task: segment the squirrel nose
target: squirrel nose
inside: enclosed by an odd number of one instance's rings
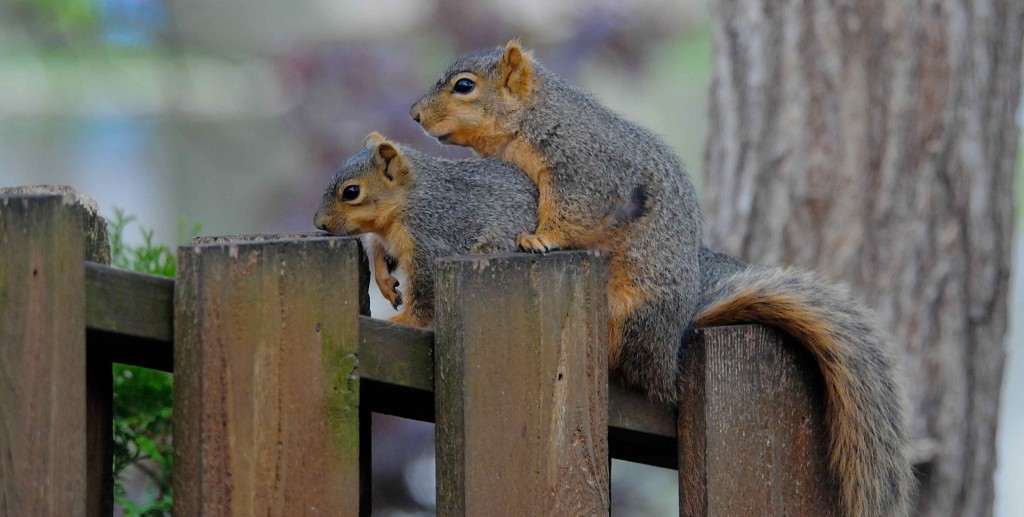
[[[410,110],[410,115],[415,122],[419,123],[421,119],[420,113],[418,109],[417,108],[418,103],[414,104]]]
[[[420,122],[420,114],[418,113],[414,113],[412,116],[413,120],[418,123]]]

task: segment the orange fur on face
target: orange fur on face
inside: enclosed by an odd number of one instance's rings
[[[398,214],[398,208],[404,200],[404,193],[401,189],[389,188],[371,174],[339,185],[334,201],[328,206],[322,207],[317,216],[317,224],[333,234],[359,235],[365,233],[380,233],[393,224]],[[361,193],[355,204],[340,200],[340,194],[346,188],[353,185],[359,186]]]
[[[359,235],[365,233],[385,234],[400,218],[400,207],[404,204],[406,191],[408,166],[400,152],[378,133],[374,132],[367,136],[364,146],[374,148],[375,158],[366,171],[349,180],[334,186],[333,199],[325,200],[318,211],[315,222],[317,226],[335,234]],[[359,195],[353,200],[343,200],[342,195],[345,189],[354,186],[359,187]]]
[[[490,157],[499,156],[511,139],[509,129],[499,124],[496,109],[504,109],[504,102],[493,92],[486,91],[490,85],[486,79],[479,78],[476,85],[480,95],[468,98],[448,92],[442,92],[431,98],[421,100],[414,109],[418,110],[421,125],[428,134],[442,142],[472,148],[480,155]]]
[[[501,157],[513,139],[514,129],[501,122],[512,120],[515,112],[522,109],[529,104],[534,81],[531,56],[522,50],[517,42],[509,42],[501,59],[497,73],[478,70],[461,72],[450,77],[444,86],[427,94],[413,106],[411,112],[428,134],[444,143],[470,147],[483,157]],[[462,79],[471,79],[475,84],[474,89],[467,93],[454,92],[454,85]]]

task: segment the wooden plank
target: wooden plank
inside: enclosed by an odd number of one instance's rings
[[[706,457],[707,439],[706,362],[707,335],[715,329],[703,329],[694,333],[692,341],[685,344],[680,360],[678,423],[677,433],[679,492],[679,513],[681,517],[703,517],[708,515],[707,490],[707,464]]]
[[[173,336],[173,298],[174,280],[167,278],[119,269],[97,263],[86,263],[86,324],[91,329],[171,343]]]
[[[370,410],[428,422],[434,422],[433,366],[433,351],[434,333],[428,330],[409,327],[360,316],[360,376],[364,382],[363,399]],[[609,440],[610,454],[614,458],[668,468],[676,468],[676,408],[651,403],[642,393],[625,388],[612,382],[609,386]]]
[[[430,422],[434,421],[433,372],[433,331],[415,328],[361,316],[359,320],[360,330],[360,379],[364,382],[361,393],[363,406],[372,411]]]
[[[87,332],[87,356],[86,360],[87,404],[87,501],[87,516],[92,517],[109,516],[113,514],[114,505],[113,472],[113,383],[112,364],[109,351],[103,347],[95,348],[91,342]]]
[[[113,510],[113,493],[112,464],[113,452],[112,429],[112,374],[109,354],[105,347],[99,345],[86,334],[86,371],[87,378],[86,401],[87,434],[88,448],[87,511],[90,516],[110,515]],[[93,199],[66,186],[41,185],[24,187],[10,187],[0,189],[0,196],[13,197],[48,195],[61,196],[65,209],[76,213],[80,226],[77,231],[82,234],[85,248],[85,260],[109,264],[111,257],[106,222],[99,214],[97,205]]]
[[[86,515],[87,492],[86,411],[86,359],[84,313],[84,267],[85,252],[80,215],[66,206],[63,196],[25,196],[21,197],[0,197],[0,373],[0,474],[0,513],[7,515]]]
[[[330,238],[332,235],[324,231],[314,230],[315,231],[303,232],[270,233],[262,234],[241,234],[229,235],[197,236],[192,239],[192,245],[200,245],[224,243],[259,242],[286,240],[295,240],[311,238]]]
[[[614,381],[610,381],[609,392],[609,444],[611,457],[624,460],[666,468],[675,469],[678,463],[676,436],[676,408],[657,404],[651,401],[641,392],[626,388]]]
[[[90,348],[103,346],[110,349],[111,361],[173,372],[172,322],[173,310],[173,280],[86,263],[86,314]],[[361,391],[364,404],[372,411],[424,421],[433,422],[433,332],[360,316],[360,378],[365,381]],[[641,394],[612,383],[609,388],[609,436],[610,454],[615,458],[669,468],[676,467],[675,409],[653,404]]]
[[[81,193],[68,186],[60,185],[36,185],[0,188],[0,197],[14,197],[58,195],[62,198],[67,208],[77,213],[82,224],[80,231],[84,234],[85,254],[85,260],[108,265],[111,261],[111,253],[106,223],[98,211],[98,204],[89,196]]]
[[[435,334],[429,330],[410,327],[360,315],[360,376],[364,378],[417,390],[433,392],[433,364],[432,351]]]
[[[90,345],[110,348],[112,361],[169,371],[173,370],[172,336],[173,330],[173,280],[86,263],[86,314]],[[433,423],[433,332],[360,316],[360,377],[366,382],[362,391],[363,399],[369,410]],[[669,468],[676,467],[675,409],[654,404],[640,394],[613,383],[609,388],[609,442],[611,455],[616,458]],[[223,237],[216,237],[210,242],[229,242]]]
[[[316,238],[303,240],[213,244],[180,248],[175,303],[175,461],[174,484],[177,515],[353,515],[369,512],[368,499],[361,496],[360,445],[364,430],[360,428],[357,315],[364,306],[368,280],[365,259],[354,239]]]
[[[106,356],[108,361],[156,369],[170,372],[173,368],[173,299],[174,281],[167,278],[109,267],[105,265],[87,262],[85,272],[87,341],[90,351],[94,349]]]
[[[685,349],[681,383],[682,397],[679,419],[680,514],[693,516],[714,515],[835,515],[838,511],[836,485],[828,467],[828,436],[824,421],[824,390],[819,369],[810,354],[786,336],[764,326],[736,326],[710,329],[697,333],[694,344]]]
[[[608,275],[604,257],[585,252],[564,252],[541,256],[522,254],[463,257],[439,260],[436,273],[437,305],[435,363],[438,515],[608,515],[609,507],[607,427],[607,307],[604,291]]]
[[[86,331],[87,465],[87,516],[92,517],[108,517],[114,513],[114,483],[113,460],[114,453],[113,428],[113,387],[112,354],[109,347],[97,346],[97,342],[87,327]],[[85,259],[101,267],[108,267],[111,259],[111,253],[106,223],[91,198],[71,191],[65,193],[65,198],[72,196],[80,206],[85,246]],[[86,322],[88,322],[88,294],[86,294]],[[88,276],[86,272],[86,291],[88,291]]]

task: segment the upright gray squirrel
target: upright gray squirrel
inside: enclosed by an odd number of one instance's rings
[[[907,516],[912,485],[904,400],[896,378],[891,342],[871,313],[845,291],[808,272],[746,265],[702,247],[701,217],[695,190],[677,157],[658,136],[610,111],[588,93],[553,74],[514,41],[502,47],[480,51],[456,60],[411,109],[411,117],[442,143],[471,147],[480,155],[517,165],[508,173],[524,175],[538,187],[537,227],[518,234],[517,243],[521,250],[539,252],[568,248],[604,249],[610,252],[609,311],[610,368],[626,383],[644,390],[655,400],[674,402],[677,397],[678,352],[684,335],[692,328],[742,323],[765,323],[789,333],[811,352],[820,367],[827,392],[826,418],[831,442],[831,466],[839,482],[846,516]]]

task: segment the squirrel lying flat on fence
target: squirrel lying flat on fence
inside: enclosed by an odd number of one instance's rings
[[[471,147],[481,155],[515,163],[539,190],[538,225],[533,233],[523,232],[516,241],[522,250],[543,252],[561,248],[593,248],[609,250],[611,279],[608,285],[610,366],[619,377],[659,400],[675,402],[679,347],[687,330],[701,326],[764,322],[790,333],[815,356],[827,389],[827,420],[831,441],[831,464],[841,487],[844,512],[847,516],[907,515],[912,482],[903,397],[896,380],[890,342],[869,312],[842,290],[824,283],[811,273],[739,265],[718,255],[701,280],[701,218],[696,194],[678,158],[659,137],[611,112],[588,93],[551,73],[513,41],[504,47],[479,52],[457,60],[411,109],[411,117],[440,142]]]
[[[536,225],[537,189],[511,164],[498,160],[479,158],[453,160],[430,156],[387,140],[375,131],[366,137],[363,150],[347,159],[333,177],[323,196],[314,220],[317,227],[335,234],[376,233],[380,246],[375,252],[374,277],[383,294],[396,306],[401,303],[405,308],[390,321],[420,327],[430,326],[434,316],[433,260],[446,256],[515,251],[515,235]],[[409,285],[400,299],[396,282],[391,275],[392,265],[406,273]]]

